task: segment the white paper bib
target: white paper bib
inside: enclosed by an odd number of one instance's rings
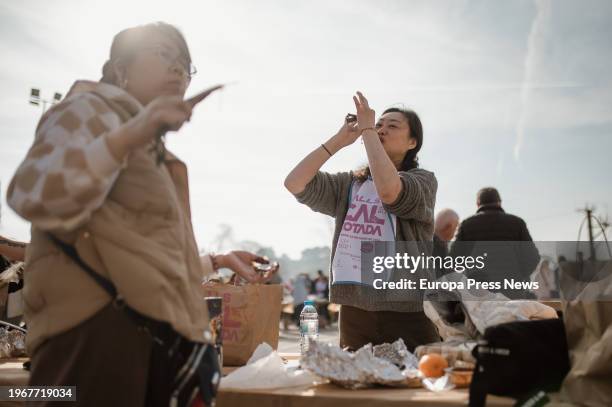
[[[395,241],[396,216],[387,212],[384,208],[375,188],[374,181],[370,178],[362,183],[354,181],[351,187],[349,206],[337,244],[332,265],[333,284],[342,283],[361,283],[361,241]]]

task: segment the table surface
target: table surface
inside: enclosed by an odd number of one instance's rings
[[[29,359],[27,358],[13,358],[9,359],[0,359],[0,385],[5,386],[26,386],[29,378],[29,372],[23,369],[23,363]],[[0,401],[0,407],[10,407],[23,406],[24,402],[14,401]]]
[[[260,390],[221,390],[218,396],[217,407],[228,407],[252,405],[259,407],[340,407],[344,406],[357,407],[396,406],[413,407],[447,406],[445,407],[468,406],[468,389],[457,389],[438,393],[434,393],[425,389],[387,388],[377,388],[354,390],[344,389],[331,384],[324,384],[315,386]],[[22,368],[23,363],[28,358],[0,359],[0,385],[5,386],[9,385],[22,386],[27,385],[29,373]],[[512,399],[493,396],[488,396],[486,405],[496,407],[511,406],[515,403]],[[0,402],[0,407],[17,406],[24,405],[18,402]],[[286,359],[291,360],[297,358],[298,354],[280,354]],[[223,367],[224,376],[237,368],[236,367]]]
[[[378,388],[354,390],[343,389],[330,383],[316,386],[277,389],[269,390],[223,390],[218,393],[217,407],[228,407],[252,405],[259,407],[341,407],[345,406],[356,407],[396,406],[409,407],[442,406],[451,407],[468,405],[469,394],[467,389],[458,389],[435,393],[425,389],[410,389]],[[513,406],[515,402],[513,399],[488,395],[487,406]]]
[[[377,388],[354,390],[347,390],[331,384],[324,384],[315,386],[260,390],[224,390],[219,392],[217,407],[227,407],[253,405],[260,407],[274,406],[303,407],[330,407],[393,406],[414,407],[437,406],[467,406],[469,397],[467,389],[458,389],[437,393],[432,392],[425,389],[409,389]],[[28,358],[15,358],[11,359],[0,359],[0,386],[26,386],[30,373],[21,367]],[[488,395],[487,406],[514,406],[514,399]],[[560,301],[540,301],[558,310],[562,309]],[[6,402],[0,401],[0,407],[17,406],[24,405],[19,402]],[[299,358],[298,354],[280,353],[283,358],[290,360]],[[223,371],[225,375],[236,369],[235,367],[224,367]]]
[[[469,398],[469,389],[457,389],[436,393],[430,391],[423,388],[390,388],[384,387],[354,390],[345,389],[332,384],[323,384],[314,386],[258,390],[220,390],[216,407],[229,407],[251,405],[259,407],[344,407],[374,407],[381,406],[424,407],[437,406],[446,407],[467,406]],[[487,406],[501,407],[514,405],[515,399],[488,395],[487,400]],[[280,353],[280,356],[287,360],[299,359],[299,354],[291,353]],[[224,377],[238,367],[223,367]]]

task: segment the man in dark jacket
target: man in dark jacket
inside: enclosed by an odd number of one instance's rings
[[[500,292],[511,298],[523,298],[532,296],[518,290],[507,290],[503,289],[503,278],[519,281],[528,282],[540,259],[538,251],[531,237],[526,224],[520,217],[505,213],[501,205],[501,198],[499,192],[493,187],[481,188],[477,195],[477,203],[478,209],[476,214],[466,219],[460,224],[455,243],[451,249],[451,256],[469,255],[474,244],[465,242],[503,242],[505,243],[477,244],[481,248],[486,248],[488,255],[484,271],[476,271],[469,273],[468,277],[484,281],[500,281],[502,285]],[[482,253],[473,253],[477,255]]]

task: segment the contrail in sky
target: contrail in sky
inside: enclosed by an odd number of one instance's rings
[[[531,90],[533,86],[533,78],[538,56],[541,52],[552,5],[551,0],[535,0],[536,10],[536,15],[533,21],[528,38],[526,55],[524,63],[524,69],[523,82],[521,88],[521,95],[519,112],[516,130],[516,140],[514,148],[514,158],[518,162],[525,134],[526,117],[528,109],[528,103]]]

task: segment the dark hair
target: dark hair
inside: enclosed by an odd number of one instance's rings
[[[156,22],[124,29],[114,36],[111,47],[109,59],[105,63],[102,70],[102,75],[101,82],[107,83],[115,85],[119,85],[113,65],[119,59],[129,60],[137,50],[148,44],[151,34],[159,34],[167,38],[175,44],[188,64],[192,62],[190,53],[185,39],[181,32],[175,26],[162,22]]]
[[[416,140],[416,147],[407,151],[398,170],[401,171],[406,171],[418,167],[418,159],[417,155],[421,148],[423,143],[423,129],[421,121],[417,113],[411,109],[396,107],[392,107],[385,110],[383,114],[396,112],[401,114],[406,118],[409,128],[410,137]],[[364,182],[371,174],[369,166],[366,166],[355,173],[356,179],[360,182]]]
[[[492,187],[484,187],[479,190],[477,195],[477,199],[480,205],[486,205],[497,204],[501,202],[501,198],[499,193],[496,188]]]

